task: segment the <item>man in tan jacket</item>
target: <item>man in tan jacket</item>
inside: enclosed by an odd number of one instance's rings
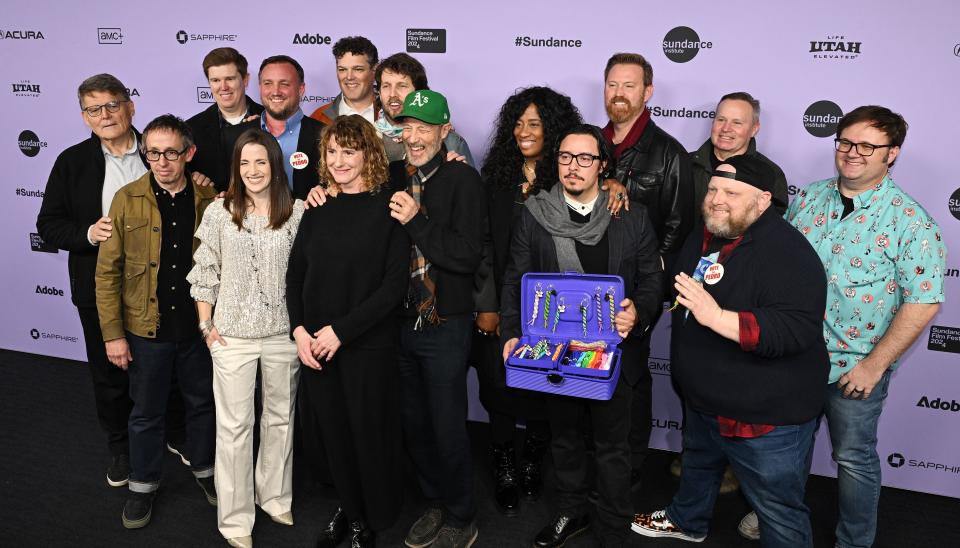
[[[210,504],[217,505],[213,478],[215,430],[211,358],[197,328],[197,318],[186,276],[192,265],[192,256],[196,242],[193,236],[204,211],[214,198],[215,189],[191,183],[185,167],[196,151],[188,124],[173,115],[162,115],[144,127],[142,151],[151,171],[117,191],[109,211],[113,234],[100,245],[96,271],[96,303],[109,362],[129,372],[130,394],[133,404],[128,426],[130,442],[130,496],[125,503],[121,523],[129,529],[144,527],[150,521],[153,498],[159,485],[164,444],[164,417],[172,376],[176,376],[187,410],[187,447],[193,472]]]

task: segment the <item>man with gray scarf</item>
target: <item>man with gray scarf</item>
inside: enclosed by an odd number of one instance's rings
[[[552,434],[551,449],[555,467],[558,514],[535,538],[534,547],[557,547],[590,527],[587,494],[593,486],[589,479],[583,428],[586,418],[592,422],[596,462],[596,486],[599,493],[597,534],[603,546],[621,546],[628,532],[632,508],[630,497],[630,405],[651,405],[634,400],[631,387],[649,372],[640,356],[661,301],[662,269],[657,249],[658,242],[644,206],[635,206],[612,217],[605,207],[607,196],[598,185],[611,157],[611,150],[598,127],[582,124],[561,134],[556,152],[559,185],[528,199],[514,233],[502,294],[502,336],[504,343],[504,360],[512,352],[521,333],[520,280],[525,272],[572,272],[619,275],[624,279],[626,298],[620,302],[615,324],[623,340],[620,379],[611,400],[602,401],[550,395],[547,399]]]

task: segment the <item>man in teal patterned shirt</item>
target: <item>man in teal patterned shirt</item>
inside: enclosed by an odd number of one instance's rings
[[[938,225],[926,210],[892,180],[889,171],[899,154],[908,126],[900,115],[880,106],[862,106],[842,117],[837,130],[835,161],[839,176],[813,183],[798,194],[786,213],[786,219],[806,236],[823,261],[828,283],[824,336],[832,361],[825,412],[838,471],[840,513],[836,532],[838,548],[871,546],[875,537],[877,506],[881,484],[880,462],[876,451],[877,425],[892,371],[897,367],[897,359],[911,346],[944,302],[945,248]]]

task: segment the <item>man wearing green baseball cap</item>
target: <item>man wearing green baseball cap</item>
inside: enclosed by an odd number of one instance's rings
[[[473,292],[475,274],[481,262],[487,219],[486,195],[478,172],[464,162],[448,161],[443,140],[451,130],[450,113],[445,96],[430,90],[418,90],[407,95],[397,120],[401,123],[406,159],[390,163],[391,187],[399,190],[391,196],[390,213],[406,229],[412,240],[409,288],[402,308],[399,360],[404,436],[428,505],[425,511],[410,529],[404,543],[409,547],[467,548],[477,540],[470,445],[466,429],[466,364],[472,332],[474,307]]]

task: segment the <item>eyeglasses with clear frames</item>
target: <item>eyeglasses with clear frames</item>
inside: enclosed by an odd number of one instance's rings
[[[100,105],[93,105],[80,109],[92,118],[100,117],[104,108],[110,113],[115,113],[119,111],[122,105],[122,104],[130,102],[129,100],[122,100],[118,101],[113,101]]]
[[[183,154],[187,151],[189,147],[186,147],[179,151],[171,149],[162,151],[152,150],[147,150],[143,152],[148,162],[154,162],[159,161],[161,155],[169,161],[177,161],[180,157]]]
[[[838,138],[834,140],[836,150],[842,153],[846,153],[855,147],[857,152],[860,156],[867,157],[871,156],[877,148],[888,148],[893,146],[892,144],[882,145],[877,145],[865,142],[855,143],[846,139]]]
[[[569,165],[576,158],[577,163],[580,167],[585,168],[591,167],[595,160],[600,160],[600,156],[587,153],[582,153],[576,154],[565,151],[559,151],[557,157],[558,163],[562,165]]]

